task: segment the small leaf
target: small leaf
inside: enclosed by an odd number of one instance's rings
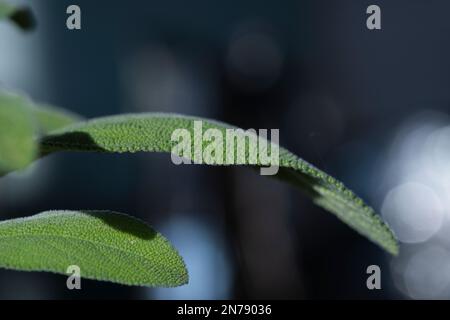
[[[19,27],[24,30],[28,30],[33,29],[36,23],[33,15],[30,9],[25,7],[19,7],[15,6],[3,1],[0,1],[0,20],[9,19],[13,22]]]
[[[123,214],[104,211],[50,211],[26,218],[22,218],[0,222],[0,267],[26,271],[48,271],[66,275],[67,268],[72,265],[80,267],[82,277],[86,278],[113,282],[128,285],[171,287],[186,284],[188,280],[188,276],[183,260],[176,251],[164,237],[139,220]]]
[[[0,177],[12,171],[23,169],[26,167],[38,157],[38,147],[36,138],[51,131],[81,120],[79,116],[57,108],[45,105],[35,105],[32,101],[25,97],[12,93],[4,91],[0,91]]]
[[[195,139],[193,131],[194,121],[202,119],[204,130],[211,128],[219,129],[224,133],[227,128],[236,128],[226,124],[206,119],[166,114],[137,114],[107,117],[83,122],[58,130],[43,138],[41,142],[42,154],[65,150],[80,151],[119,152],[135,152],[139,151],[160,152],[171,152],[174,144],[171,140],[171,135],[175,129],[187,129]],[[287,150],[280,147],[280,171],[277,176],[302,189],[311,197],[316,204],[333,213],[344,222],[392,254],[398,254],[398,242],[390,229],[373,210],[343,184]],[[195,143],[194,139],[191,140],[191,149]],[[250,150],[246,150],[247,155]]]
[[[36,125],[28,105],[27,100],[19,96],[8,94],[0,94],[0,176],[8,172],[25,168],[30,163],[37,157],[37,147],[34,134],[36,129]]]

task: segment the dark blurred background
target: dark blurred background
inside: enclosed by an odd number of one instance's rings
[[[0,85],[25,92],[33,99],[64,107],[87,117],[134,112],[174,112],[218,119],[245,128],[280,128],[280,144],[343,181],[366,200],[389,221],[402,243],[400,256],[394,259],[313,203],[296,189],[247,169],[173,165],[168,155],[57,154],[39,161],[25,172],[11,175],[0,181],[0,219],[25,216],[51,209],[108,209],[138,216],[154,226],[172,241],[185,259],[191,278],[189,285],[175,289],[147,289],[83,280],[81,291],[68,291],[65,276],[0,270],[0,298],[40,299],[61,298],[199,299],[264,298],[315,299],[450,298],[450,211],[450,123],[448,118],[450,103],[450,24],[448,20],[450,2],[409,0],[385,1],[342,0],[248,1],[197,1],[165,0],[91,1],[36,0],[14,2],[31,5],[38,23],[36,30],[25,34],[7,23],[0,23]],[[83,30],[71,31],[66,28],[66,9],[71,3],[81,6]],[[371,31],[366,28],[366,8],[375,3],[382,9],[382,30]],[[368,290],[366,268],[373,264],[381,266],[382,290]]]

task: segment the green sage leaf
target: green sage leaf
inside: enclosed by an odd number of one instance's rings
[[[79,266],[82,278],[108,281],[128,285],[171,287],[186,284],[188,280],[186,268],[182,259],[176,251],[164,237],[142,222],[130,216],[118,213],[105,211],[50,211],[33,216],[0,222],[0,267],[26,271],[49,271],[65,275],[69,266]]]
[[[19,96],[8,94],[0,94],[0,176],[8,172],[25,168],[29,164],[36,158],[38,149],[34,135],[37,127],[29,108],[28,102],[23,98]]]
[[[36,105],[28,98],[12,93],[4,91],[0,91],[0,177],[12,171],[20,170],[25,168],[38,157],[38,146],[37,138],[50,132],[81,120],[79,116],[64,110],[46,105]]]
[[[78,123],[53,132],[41,140],[42,153],[46,154],[58,151],[131,152],[145,151],[150,152],[164,152],[171,153],[175,143],[170,139],[175,129],[187,129],[195,138],[194,127],[194,122],[198,120],[202,121],[204,129],[212,128],[219,129],[225,134],[226,129],[236,128],[227,124],[206,119],[169,114],[133,114],[101,118]],[[333,213],[341,220],[358,232],[383,248],[392,254],[398,254],[398,243],[389,226],[361,199],[339,181],[285,149],[280,148],[280,170],[277,177],[287,181],[305,191],[317,205]],[[197,137],[191,141],[191,149],[195,145]],[[251,150],[244,150],[248,155]]]

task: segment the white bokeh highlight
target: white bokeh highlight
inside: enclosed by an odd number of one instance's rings
[[[382,196],[381,212],[384,218],[389,224],[402,244],[399,257],[393,258],[391,265],[391,272],[395,286],[407,297],[414,299],[450,299],[450,158],[450,118],[444,113],[427,110],[413,116],[401,125],[394,136],[388,152],[384,155],[382,167],[383,177],[380,182],[380,190],[387,190]]]
[[[450,281],[450,255],[448,251],[442,247],[433,245],[424,248],[424,250],[420,250],[413,254],[404,271],[404,281],[408,295],[415,299],[442,299],[448,297]]]
[[[418,183],[409,182],[393,188],[386,196],[382,206],[382,215],[392,228],[400,241],[407,243],[417,243],[426,241],[438,232],[443,223],[444,217],[444,211],[439,196],[428,186]]]

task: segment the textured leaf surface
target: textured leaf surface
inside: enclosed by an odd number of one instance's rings
[[[42,139],[41,144],[43,154],[64,150],[83,151],[118,152],[136,152],[140,151],[161,152],[171,152],[175,143],[171,141],[171,136],[174,130],[182,128],[189,130],[193,137],[194,120],[203,120],[203,130],[210,128],[216,128],[224,132],[227,128],[235,128],[226,124],[210,120],[178,115],[162,114],[139,114],[107,117],[79,123],[54,132]],[[357,231],[379,245],[392,254],[398,254],[398,244],[391,230],[372,209],[340,182],[285,149],[280,148],[280,171],[277,176],[306,191],[316,204],[337,215],[337,217]],[[192,146],[196,143],[193,138]],[[248,154],[249,150],[244,151]]]
[[[170,287],[177,286],[187,283],[188,277],[186,269],[182,259],[164,237],[139,220],[123,214],[103,211],[50,211],[30,217],[11,220],[0,222],[0,267],[9,268],[27,271],[47,271],[65,274],[69,266],[76,265],[80,267],[82,277],[92,279],[110,281],[121,284]]]
[[[0,1],[0,20],[6,19],[10,19],[12,21],[18,26],[24,30],[27,30],[33,28],[35,24],[34,18],[31,12],[28,8],[15,6],[4,1]]]

